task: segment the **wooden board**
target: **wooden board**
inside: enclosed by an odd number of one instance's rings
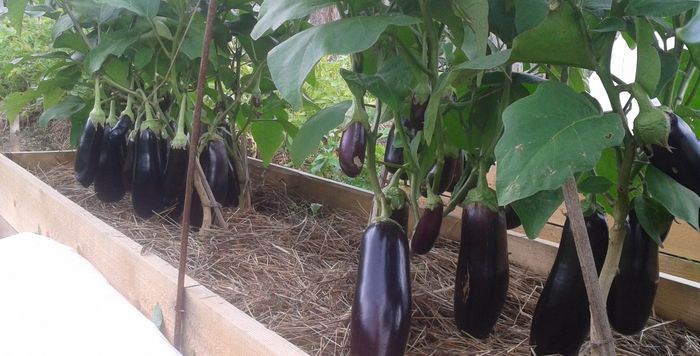
[[[372,194],[368,191],[341,184],[298,171],[271,164],[266,171],[259,160],[249,159],[252,179],[261,179],[270,184],[284,184],[288,189],[310,200],[335,208],[346,209],[365,214],[371,210]],[[660,264],[663,272],[674,272],[674,276],[662,273],[655,305],[658,314],[668,320],[681,320],[693,330],[700,331],[700,302],[700,284],[694,281],[700,280],[697,263],[663,253],[660,257]],[[544,239],[529,240],[523,234],[516,231],[509,231],[509,254],[511,262],[527,269],[535,274],[544,275],[548,274],[556,255],[558,244],[547,239],[561,236],[561,227],[551,223],[543,233]],[[445,218],[441,231],[442,237],[459,240],[461,210],[458,208]],[[31,157],[34,153],[18,154],[12,156],[29,166],[45,164],[39,162],[52,162],[51,158],[43,158],[36,160]],[[0,204],[0,212],[4,211]]]
[[[0,216],[0,238],[7,237],[16,234],[17,232],[7,221]]]
[[[0,155],[0,208],[0,214],[17,231],[27,231],[42,234],[74,248],[100,271],[110,283],[146,316],[150,318],[155,305],[159,305],[164,315],[165,334],[172,342],[177,278],[177,271],[169,264],[153,254],[143,253],[141,246],[74,203],[4,156]],[[185,336],[183,349],[186,355],[237,355],[306,355],[303,351],[259,323],[189,277],[186,281],[186,305],[187,315],[183,324]]]

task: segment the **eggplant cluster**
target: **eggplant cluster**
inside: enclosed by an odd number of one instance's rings
[[[186,109],[183,101],[177,121],[169,122],[170,129],[176,133],[172,140],[160,120],[154,119],[150,107],[146,106],[145,118],[143,122],[135,120],[129,105],[119,119],[113,118],[114,106],[110,111],[110,118],[101,120],[99,110],[88,119],[77,148],[75,164],[75,177],[85,188],[93,184],[97,198],[106,203],[118,202],[130,191],[134,214],[144,219],[161,212],[176,221],[182,213],[185,194],[185,185],[190,146],[185,130],[184,114]],[[226,140],[218,134],[212,134],[199,144],[203,146],[200,159],[205,176],[217,202],[225,206],[238,207],[240,189],[235,157],[229,149],[233,144],[233,139]],[[203,212],[199,195],[194,192],[191,217],[192,226],[201,227]],[[162,103],[170,107],[172,98],[166,98]]]

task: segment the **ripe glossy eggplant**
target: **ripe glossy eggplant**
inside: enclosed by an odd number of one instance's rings
[[[74,176],[79,183],[85,187],[90,186],[94,180],[96,174],[100,156],[101,144],[104,134],[104,126],[100,123],[95,123],[90,117],[86,123],[83,133],[81,135],[76,152],[74,168]]]
[[[139,129],[136,127],[128,136],[126,146],[126,151],[125,156],[124,163],[122,167],[121,176],[124,187],[127,192],[132,192],[133,182],[133,176],[136,152],[138,141]]]
[[[438,204],[434,207],[425,209],[414,231],[411,241],[411,248],[414,253],[419,254],[426,254],[431,250],[437,238],[438,238],[443,217],[443,210],[444,208],[442,204]]]
[[[668,139],[668,143],[670,147],[670,152],[667,148],[656,145],[652,146],[652,154],[650,160],[652,165],[674,179],[679,183],[700,195],[700,145],[692,129],[683,119],[672,113],[670,116],[670,131]]]
[[[514,229],[522,225],[521,221],[519,217],[512,206],[510,204],[505,206],[506,217],[507,225],[507,229]]]
[[[551,271],[545,284],[533,315],[530,337],[530,344],[535,346],[534,352],[539,355],[546,355],[558,353],[565,355],[577,355],[580,348],[588,334],[590,323],[590,313],[586,290],[577,254],[569,219],[567,218],[564,227],[558,252]],[[584,218],[598,274],[604,262],[608,244],[608,228],[604,213],[597,212]]]
[[[409,207],[408,202],[406,202],[403,206],[402,208],[392,211],[392,215],[391,213],[390,218],[391,219],[398,223],[405,230],[403,231],[408,231]]]
[[[409,129],[416,132],[422,130],[424,124],[425,118],[425,114],[428,104],[429,100],[424,101],[426,102],[420,103],[415,103],[417,102],[412,103],[410,111],[410,120],[408,121]]]
[[[367,140],[364,126],[359,122],[352,122],[345,130],[342,135],[341,141],[338,152],[341,170],[349,177],[357,177],[361,172],[365,157],[365,151]]]
[[[365,356],[404,355],[410,327],[411,303],[410,266],[408,244],[405,231],[395,222],[388,220],[372,224],[365,230],[360,248],[360,258],[354,299],[351,314],[351,355]]]
[[[653,304],[659,280],[658,246],[644,230],[633,211],[631,211],[629,217],[630,230],[624,241],[619,267],[619,272],[613,281],[607,302],[607,312],[610,323],[615,330],[624,335],[634,335],[643,330],[650,314]],[[666,237],[667,232],[662,236]]]
[[[236,207],[239,205],[240,187],[238,175],[235,167],[235,163],[233,162],[233,158],[229,156],[228,165],[228,189],[226,199],[225,206],[230,207]]]
[[[127,135],[132,125],[131,117],[124,115],[119,120],[115,126],[111,129],[109,124],[105,125],[104,133],[97,171],[94,182],[94,187],[97,198],[104,202],[114,202],[118,201],[124,196],[126,191],[124,185],[121,174],[124,163],[126,153]]]
[[[463,208],[462,219],[461,241],[455,281],[454,310],[456,323],[459,329],[477,338],[486,338],[492,331],[500,314],[504,304],[508,287],[509,273],[507,240],[505,214],[502,209],[495,211],[483,204],[470,203]]]
[[[172,209],[167,215],[173,219],[177,219],[182,212],[185,193],[186,178],[189,153],[188,145],[181,147],[171,145],[169,150],[163,178],[163,207],[167,209]]]
[[[464,156],[461,150],[457,156],[444,156],[444,167],[441,173],[440,182],[436,194],[441,194],[447,191],[452,191],[464,172]],[[427,187],[421,187],[421,194],[425,197],[427,197],[427,189],[432,186],[434,177],[437,172],[438,167],[436,162],[427,175],[426,183]]]
[[[162,191],[163,187],[162,180],[164,161],[161,155],[159,135],[159,131],[154,132],[149,126],[140,130],[135,157],[134,165],[132,189],[132,202],[136,215],[143,218],[147,218],[162,207]]]
[[[200,160],[204,174],[214,197],[219,204],[224,204],[226,200],[229,187],[229,163],[228,154],[225,146],[225,142],[221,139],[210,140],[201,155]]]
[[[395,166],[401,166],[404,164],[403,147],[396,147],[395,143],[396,135],[395,129],[394,125],[392,125],[389,132],[385,148],[384,162],[389,163],[394,165],[386,165],[386,168],[389,172],[394,173],[399,169]]]

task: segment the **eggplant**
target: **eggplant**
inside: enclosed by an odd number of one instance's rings
[[[401,166],[404,164],[403,147],[396,147],[395,142],[396,138],[396,134],[394,125],[392,125],[389,132],[385,148],[384,161],[393,165],[386,165],[386,168],[389,172],[394,173],[399,169],[395,166]]]
[[[140,130],[136,151],[133,171],[132,194],[132,202],[136,215],[143,218],[148,218],[162,207],[162,196],[163,182],[162,177],[164,161],[161,156],[159,131],[154,132],[151,127],[147,127]]]
[[[100,156],[101,144],[104,134],[104,126],[100,123],[94,122],[92,118],[88,118],[84,129],[79,141],[76,152],[74,167],[74,176],[79,183],[85,187],[89,187],[94,180],[96,174]]]
[[[126,147],[126,150],[124,162],[121,173],[122,181],[126,191],[128,192],[132,192],[133,182],[133,174],[135,162],[136,152],[138,140],[139,129],[135,128],[128,136]]]
[[[424,125],[425,117],[425,113],[428,105],[429,99],[422,103],[413,102],[410,109],[410,118],[408,121],[409,129],[416,132],[422,130]]]
[[[345,130],[342,135],[338,153],[341,170],[349,177],[357,177],[361,172],[365,157],[366,139],[366,134],[364,126],[359,122],[352,122]]]
[[[182,212],[184,202],[186,179],[189,156],[189,149],[187,144],[182,148],[171,144],[169,148],[163,179],[163,190],[162,203],[163,207],[172,209],[167,215],[174,220],[178,218]]]
[[[408,243],[405,231],[396,223],[390,220],[386,220],[372,224],[365,230],[360,247],[360,256],[356,286],[351,315],[351,355],[360,356],[374,355],[373,356],[403,355],[407,344],[410,326],[411,310],[411,285]]]
[[[233,162],[233,158],[229,156],[228,163],[228,189],[225,203],[224,205],[228,207],[238,207],[240,194],[241,193],[239,180],[237,172],[235,167],[235,163]]]
[[[125,195],[126,191],[121,174],[125,159],[127,140],[127,135],[132,125],[131,117],[123,115],[112,129],[109,124],[105,125],[103,140],[98,163],[98,167],[94,182],[94,188],[98,199],[104,202],[114,202],[118,201]]]
[[[208,142],[205,150],[201,155],[200,160],[205,177],[214,197],[217,202],[221,204],[226,202],[229,184],[229,161],[225,143],[222,139],[215,139]]]
[[[439,235],[443,217],[443,210],[444,208],[442,204],[438,204],[432,208],[429,207],[425,209],[414,231],[411,241],[411,248],[414,253],[423,255],[430,251]]]
[[[401,226],[405,230],[403,231],[408,231],[409,209],[408,201],[399,209],[393,210],[390,216],[390,218]]]
[[[672,113],[669,115],[670,123],[670,129],[668,138],[668,142],[670,149],[656,145],[652,145],[652,153],[650,159],[652,165],[674,179],[682,185],[700,195],[700,145],[692,129],[683,119]]]
[[[460,179],[463,173],[464,167],[464,156],[461,150],[456,157],[452,156],[444,156],[444,164],[439,183],[437,194],[442,194],[447,191],[452,191],[457,183]],[[425,197],[427,197],[427,189],[431,188],[433,183],[434,177],[437,172],[438,166],[436,162],[427,175],[426,184],[428,186],[421,189],[421,194]]]
[[[590,315],[588,299],[569,219],[567,217],[564,227],[557,255],[533,314],[530,337],[530,344],[535,346],[534,351],[537,355],[545,355],[557,353],[565,355],[577,355],[580,348],[588,334],[590,325]],[[586,228],[588,233],[597,271],[599,274],[604,262],[608,244],[608,227],[604,213],[596,212],[585,218]]]
[[[630,211],[629,218],[630,229],[624,241],[619,266],[619,271],[612,283],[607,302],[607,308],[608,318],[612,327],[622,335],[633,335],[642,331],[646,324],[653,306],[659,280],[659,269],[658,246],[644,230],[634,211]],[[662,237],[667,237],[668,230]],[[669,228],[673,218],[668,223]]]
[[[513,207],[509,204],[505,206],[506,219],[507,229],[513,229],[517,228],[522,225],[521,221],[519,217]]]
[[[504,305],[509,281],[509,271],[505,214],[502,208],[496,211],[483,204],[471,203],[463,208],[462,219],[461,241],[455,280],[454,306],[455,320],[458,328],[476,338],[482,339],[487,337],[492,331]]]

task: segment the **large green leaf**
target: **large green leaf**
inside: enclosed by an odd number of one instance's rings
[[[515,3],[515,7],[516,11],[515,16],[515,23],[516,31],[520,33],[535,27],[536,26],[545,19],[549,12],[549,0],[532,0],[530,1],[519,1]]]
[[[672,217],[666,209],[659,203],[650,197],[646,196],[639,196],[635,198],[633,204],[636,215],[645,232],[660,246],[662,243],[662,239],[669,229],[672,221]]]
[[[375,74],[370,74],[358,73],[341,69],[341,74],[345,81],[351,84],[357,85],[371,93],[397,113],[400,109],[400,105],[410,93],[412,80],[411,69],[402,56],[394,56],[382,65]]]
[[[541,191],[527,198],[516,201],[511,204],[521,221],[526,234],[531,239],[537,238],[539,234],[551,216],[563,202],[563,194],[561,189],[554,189],[556,190]]]
[[[473,32],[474,45],[476,57],[472,57],[471,59],[485,55],[488,43],[489,27],[489,5],[488,0],[453,0],[453,4],[455,8],[455,12],[462,18]]]
[[[6,97],[5,97],[4,101],[0,103],[0,108],[6,115],[6,117],[10,124],[14,123],[21,111],[34,100],[38,98],[41,94],[34,90],[29,90],[24,92],[18,92],[12,93]]]
[[[343,122],[345,113],[350,108],[351,101],[345,101],[320,111],[308,119],[299,130],[290,148],[290,154],[295,165],[300,166],[304,161],[318,146],[323,136],[331,130],[337,127]]]
[[[676,33],[678,36],[684,43],[689,44],[700,43],[700,12],[697,12],[689,22],[684,26],[678,29],[677,29]]]
[[[79,97],[75,96],[68,96],[63,101],[43,112],[38,121],[39,127],[46,127],[51,120],[62,120],[68,118],[84,109],[86,105],[85,101]]]
[[[112,6],[112,7],[121,8],[131,11],[141,16],[151,19],[156,16],[159,10],[160,6],[160,0],[95,0],[95,2]]]
[[[5,2],[8,9],[7,15],[9,18],[11,24],[16,30],[20,35],[22,30],[22,25],[24,14],[25,9],[28,3],[28,0],[13,0]]]
[[[686,11],[697,7],[700,2],[697,0],[630,0],[625,9],[625,15],[642,16],[650,16],[665,17],[678,15]]]
[[[655,92],[661,76],[661,64],[659,54],[654,45],[657,42],[652,25],[645,19],[638,18],[635,20],[637,41],[637,62],[635,82],[639,84],[647,93],[652,94]]]
[[[336,2],[332,0],[265,0],[260,8],[258,21],[250,33],[251,37],[255,40],[259,39],[267,30],[275,30],[286,21],[292,20],[304,17],[310,14],[314,11]]]
[[[560,1],[558,7],[550,11],[545,20],[533,28],[517,35],[513,42],[513,49],[512,60],[524,62],[568,65],[592,69],[596,67],[596,61],[579,10],[566,1]]]
[[[648,166],[646,172],[646,181],[650,197],[662,205],[673,215],[686,221],[697,230],[698,228],[698,211],[700,208],[700,197],[692,191],[686,188],[653,166]]]
[[[280,146],[284,140],[284,131],[283,127],[279,122],[273,121],[253,121],[251,125],[251,132],[264,165],[268,165],[271,161]]]
[[[525,198],[543,190],[558,189],[571,174],[594,168],[599,159],[604,148],[619,145],[624,137],[624,131],[618,117],[613,114],[602,114],[596,106],[582,94],[578,94],[562,83],[550,82],[541,83],[533,95],[517,101],[508,107],[503,113],[504,133],[497,145],[495,152],[498,165],[497,176],[497,188],[499,204],[503,205]]]
[[[98,45],[90,51],[86,57],[86,65],[89,73],[93,73],[100,69],[102,65],[109,55],[121,56],[128,47],[137,41],[138,35],[132,31],[119,31],[105,34]]]
[[[386,16],[359,17],[349,18],[310,28],[299,33],[272,49],[268,55],[268,65],[274,82],[282,96],[286,100],[295,108],[300,108],[302,104],[302,97],[300,88],[307,76],[321,57],[331,54],[346,54],[359,52],[367,49],[375,43],[381,34],[390,25],[404,26],[414,24],[418,22],[415,18],[403,15],[384,15]]]

